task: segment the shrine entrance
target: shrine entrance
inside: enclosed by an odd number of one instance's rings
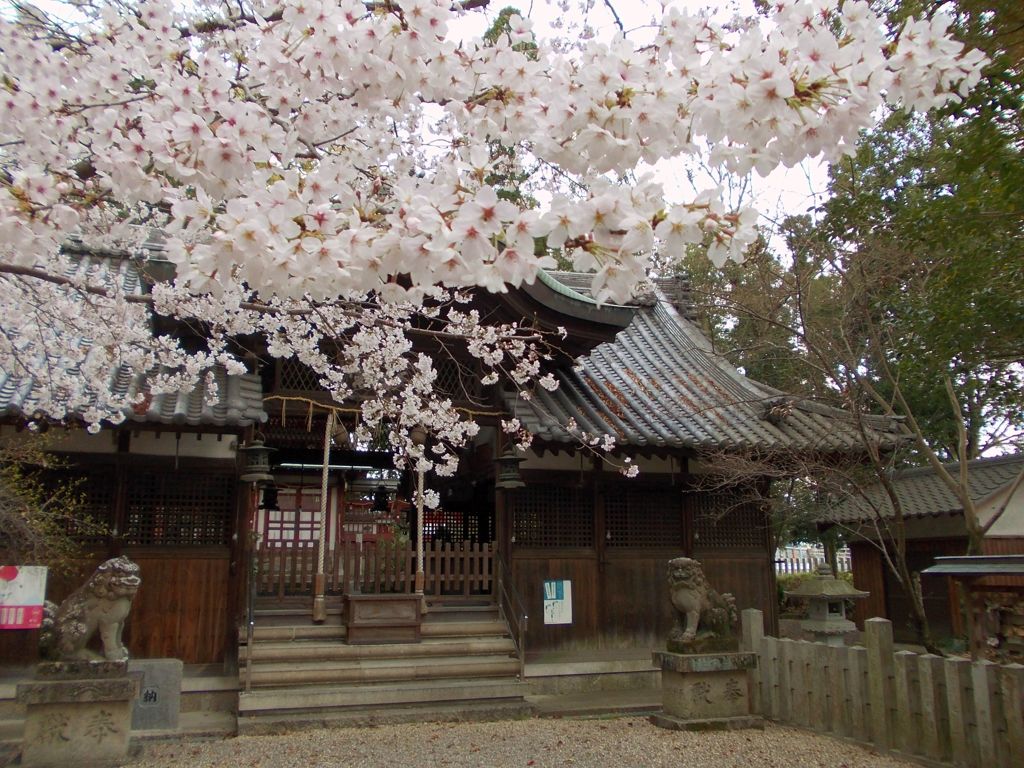
[[[346,594],[413,594],[417,561],[415,508],[410,502],[406,482],[399,471],[354,464],[337,466],[329,471],[325,504],[319,487],[312,486],[320,467],[300,465],[297,470],[286,462],[274,466],[275,484],[262,489],[257,501],[253,574],[257,598],[263,603],[313,596],[317,572],[325,575],[324,594],[337,597]],[[492,594],[494,510],[482,494],[448,494],[447,501],[435,510],[424,510],[423,543],[424,595],[474,598]]]

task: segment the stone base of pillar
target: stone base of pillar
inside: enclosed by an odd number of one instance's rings
[[[751,713],[751,700],[748,671],[757,667],[757,655],[750,653],[683,654],[667,652],[654,652],[653,663],[662,669],[662,697],[663,711],[651,717],[651,722],[657,726],[677,730],[724,730],[763,727],[763,718]]]
[[[127,662],[88,661],[42,663],[37,666],[34,681],[17,685],[16,700],[27,707],[22,746],[21,765],[27,768],[99,768],[121,764],[128,755],[133,701],[139,693],[139,678],[128,676]]]

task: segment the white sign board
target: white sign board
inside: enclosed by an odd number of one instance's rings
[[[544,585],[543,614],[545,624],[572,624],[572,607],[571,580],[545,580]]]
[[[24,566],[2,565],[0,569],[0,629],[38,629],[42,622],[47,572],[48,568],[40,566]]]

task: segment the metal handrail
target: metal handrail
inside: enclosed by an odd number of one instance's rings
[[[251,692],[251,684],[254,650],[255,608],[257,592],[257,577],[258,561],[256,554],[258,547],[258,536],[253,536],[248,548],[247,561],[247,593],[246,644],[245,693]]]
[[[512,580],[510,571],[500,552],[494,551],[494,561],[497,567],[498,603],[499,611],[509,627],[520,664],[519,680],[525,679],[526,637],[528,618],[523,602]]]

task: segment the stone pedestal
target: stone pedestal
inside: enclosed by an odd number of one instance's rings
[[[763,718],[752,715],[748,671],[757,667],[757,655],[752,653],[682,654],[667,652],[654,652],[653,663],[662,669],[662,690],[663,712],[652,716],[651,721],[660,727],[678,730],[720,730],[763,727]]]
[[[420,642],[423,597],[415,594],[348,594],[347,599],[347,643],[352,644],[410,643]]]
[[[128,674],[140,679],[140,692],[132,707],[131,729],[137,731],[176,731],[179,725],[183,664],[180,659],[133,659],[128,662]]]
[[[139,681],[127,675],[127,662],[90,661],[44,663],[37,666],[35,681],[17,685],[16,701],[26,705],[26,713],[21,762],[26,768],[96,768],[121,764],[127,756],[131,726],[131,705],[139,690]]]

